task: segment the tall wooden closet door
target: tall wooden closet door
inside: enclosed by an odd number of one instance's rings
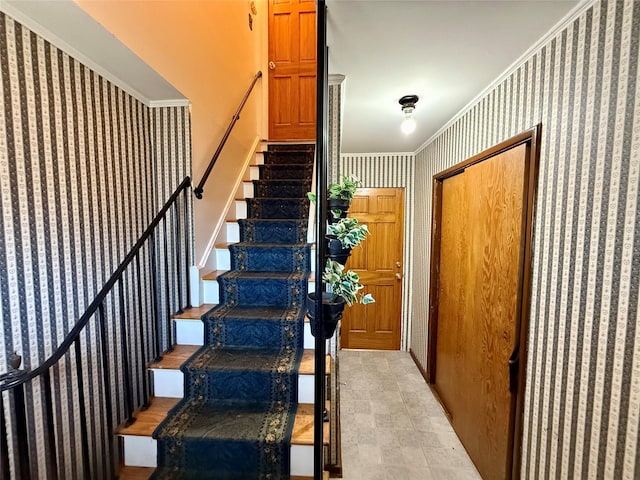
[[[521,276],[525,163],[526,145],[521,145],[512,149],[466,168],[464,172],[443,180],[442,193],[439,301],[436,356],[436,388],[445,407],[451,415],[452,425],[484,479],[510,479],[512,429],[510,423],[513,417],[512,396],[509,389],[509,358],[517,341],[521,283]]]

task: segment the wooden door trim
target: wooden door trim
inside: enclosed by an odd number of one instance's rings
[[[523,197],[526,202],[524,208],[520,263],[519,267],[520,279],[517,302],[519,307],[516,317],[516,337],[519,342],[519,362],[516,394],[512,400],[515,407],[510,423],[509,455],[507,469],[512,479],[519,480],[520,474],[524,401],[530,308],[532,257],[533,251],[532,246],[533,224],[538,176],[540,152],[541,124],[531,128],[460,163],[433,176],[432,219],[430,270],[429,313],[427,352],[427,380],[435,389],[437,329],[440,262],[442,206],[442,185],[444,180],[462,172],[469,166],[479,163],[503,152],[523,144],[527,144],[525,163],[525,177]]]

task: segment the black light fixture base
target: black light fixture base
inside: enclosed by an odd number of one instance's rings
[[[405,95],[399,99],[399,103],[401,104],[403,109],[406,108],[414,108],[416,103],[418,102],[419,98],[417,95]]]

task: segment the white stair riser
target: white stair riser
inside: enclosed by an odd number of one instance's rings
[[[155,397],[174,398],[183,398],[184,394],[184,378],[183,374],[180,370],[166,369],[151,369],[154,381],[153,388]]]
[[[238,223],[234,221],[226,222],[226,243],[236,243],[240,242],[240,227]]]
[[[183,320],[178,319],[174,320],[176,336],[176,344],[181,345],[204,345],[204,326],[202,321],[189,319]]]
[[[309,322],[305,322],[304,325],[304,349],[315,349],[315,338],[311,333],[311,327]]]
[[[182,371],[170,369],[150,369],[153,374],[154,386],[154,397],[179,398],[183,398],[184,392],[184,379]],[[314,403],[314,375],[298,375],[298,403]]]
[[[254,186],[252,182],[248,181],[242,181],[239,185],[236,191],[235,198],[239,199],[252,198],[254,197]]]
[[[174,320],[176,335],[176,343],[179,345],[204,345],[204,324],[199,320],[179,320]],[[304,323],[304,346],[305,350],[315,348],[315,339],[311,333],[311,326],[308,321]],[[207,301],[206,303],[217,304],[217,293],[216,295],[215,301]]]
[[[157,441],[151,437],[123,435],[124,447],[124,463],[127,466],[142,467],[149,467],[153,468],[157,466]],[[313,452],[314,450],[312,445],[292,445],[290,455],[291,459],[290,470],[291,475],[306,476],[313,476]]]
[[[245,201],[243,200],[236,200],[234,203],[235,219],[246,219],[247,217],[247,205]]]
[[[219,285],[217,280],[202,280],[203,290],[203,303],[208,304],[214,304],[214,305],[219,303]]]
[[[204,326],[202,322],[198,320],[175,320],[176,338],[176,343],[180,345],[204,345]],[[315,338],[312,336],[311,331],[310,323],[306,322],[304,324],[304,349],[315,349]]]
[[[251,165],[249,168],[249,176],[248,180],[259,180],[260,178],[260,170],[258,166]]]
[[[314,474],[313,468],[314,462],[314,449],[312,445],[291,445],[290,462],[290,474],[293,476],[313,476]]]
[[[231,263],[230,252],[228,248],[216,247],[215,250],[216,266],[217,270],[231,270]],[[315,250],[311,250],[310,261],[311,271],[315,271],[316,259]]]
[[[124,463],[126,466],[149,467],[157,467],[157,441],[149,436],[143,436],[123,435],[124,457]]]
[[[298,403],[310,404],[314,404],[315,380],[314,375],[298,375]]]
[[[217,270],[227,271],[231,269],[230,262],[231,264],[230,257],[230,252],[228,248],[223,248],[215,247],[216,265]]]

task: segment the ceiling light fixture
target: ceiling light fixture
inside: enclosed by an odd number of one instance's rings
[[[408,135],[414,132],[416,128],[416,122],[413,116],[415,105],[419,99],[417,95],[406,95],[399,99],[399,103],[402,105],[402,110],[405,116],[405,117],[401,125],[401,130],[407,135]]]

